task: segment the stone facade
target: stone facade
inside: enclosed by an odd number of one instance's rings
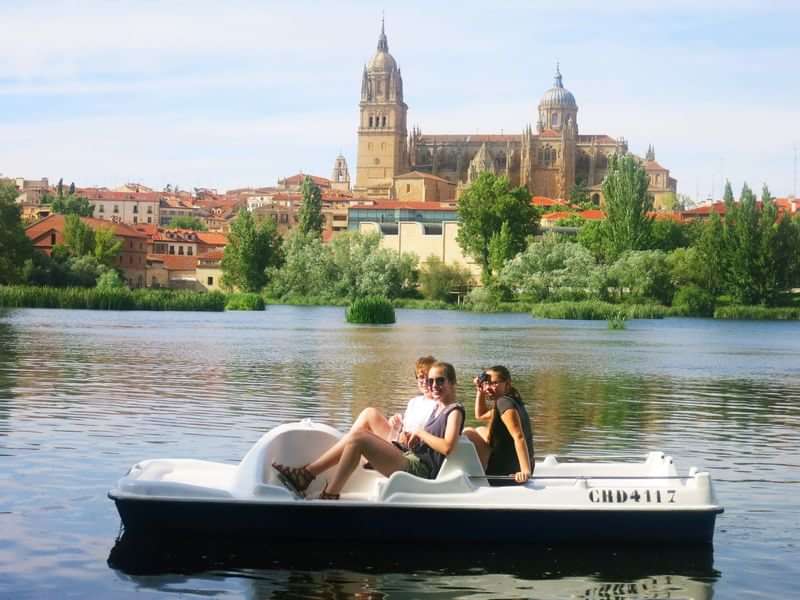
[[[566,199],[578,180],[582,180],[595,204],[602,204],[601,184],[607,172],[609,155],[629,152],[625,138],[613,138],[607,135],[578,133],[578,105],[573,94],[564,87],[562,73],[557,65],[552,87],[544,93],[539,103],[535,126],[525,125],[520,134],[425,134],[416,126],[406,138],[407,105],[403,101],[402,76],[395,60],[388,52],[388,42],[382,25],[377,52],[363,71],[358,134],[357,193],[394,198],[393,178],[411,171],[433,174],[460,186],[468,184],[480,173],[487,171],[508,177],[512,184],[526,186],[532,195]],[[655,154],[651,146],[646,157],[641,159],[651,178],[651,189],[658,207],[660,198],[675,194],[677,184],[667,169],[655,162]]]

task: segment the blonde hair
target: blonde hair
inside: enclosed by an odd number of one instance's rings
[[[426,374],[433,364],[437,362],[433,356],[429,355],[427,356],[420,357],[416,360],[415,367],[415,377],[421,373]]]

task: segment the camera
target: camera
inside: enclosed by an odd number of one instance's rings
[[[479,384],[482,384],[486,382],[490,379],[489,375],[484,371],[479,374],[477,378]]]

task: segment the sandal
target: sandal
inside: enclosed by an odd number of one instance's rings
[[[336,493],[337,494],[329,493],[327,491],[327,482],[317,499],[324,500],[340,500],[340,494]]]
[[[314,480],[315,476],[307,468],[307,466],[299,467],[290,467],[274,462],[273,461],[272,466],[275,470],[281,482],[291,491],[303,497],[305,491]]]

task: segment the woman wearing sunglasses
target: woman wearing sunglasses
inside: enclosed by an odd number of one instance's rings
[[[518,391],[513,387],[509,371],[506,367],[498,365],[487,370],[474,380],[476,388],[475,418],[488,423],[488,427],[484,426],[477,429],[467,428],[464,433],[474,444],[487,475],[513,475],[516,483],[524,483],[530,478],[534,463],[532,430],[529,416]]]
[[[426,382],[436,406],[424,426],[419,428],[408,436],[409,449],[405,451],[373,432],[364,430],[350,432],[337,444],[342,446],[337,468],[332,480],[328,482],[318,498],[322,499],[337,500],[344,486],[359,464],[363,455],[375,469],[387,477],[396,471],[405,471],[417,476],[431,479],[435,478],[445,458],[455,447],[463,427],[465,413],[463,405],[457,403],[455,390],[456,376],[454,367],[450,363],[436,362],[429,369]],[[319,460],[300,469],[272,463],[284,485],[301,494],[313,478],[323,471],[314,466]],[[309,480],[298,481],[294,474],[303,470],[314,476]]]

